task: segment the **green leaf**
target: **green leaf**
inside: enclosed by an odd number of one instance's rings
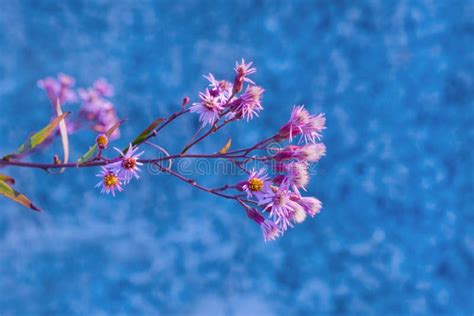
[[[95,144],[91,147],[90,147],[88,151],[82,156],[78,159],[78,163],[83,163],[89,161],[90,159],[94,154],[97,149],[97,144]],[[113,134],[118,127],[125,121],[123,120],[121,120],[108,129],[105,134],[109,137]]]
[[[230,137],[229,139],[225,145],[220,149],[218,153],[221,154],[223,154],[227,153],[227,152],[230,148],[232,143],[232,139]]]
[[[65,120],[61,120],[59,123],[59,129],[60,131],[63,148],[64,155],[63,159],[63,163],[67,163],[69,158],[69,144],[67,128]],[[56,104],[56,111],[59,118],[63,114],[61,106],[61,105],[58,98]],[[64,172],[65,168],[61,168],[63,169],[60,169],[60,173]]]
[[[17,156],[25,154],[31,151],[46,140],[55,130],[58,125],[70,112],[66,112],[61,115],[56,117],[46,126],[43,129],[29,137],[27,141],[17,149],[14,153],[7,155],[2,158],[4,160],[11,160]]]
[[[13,185],[15,184],[15,180],[11,177],[7,175],[1,174],[0,175],[0,181],[4,181],[5,182]]]
[[[146,140],[147,138],[155,129],[157,127],[166,119],[163,118],[159,118],[154,121],[143,131],[132,141],[132,146],[135,146],[140,144]],[[123,150],[124,155],[128,150],[128,147]]]
[[[0,194],[22,205],[35,211],[40,211],[40,209],[35,206],[26,196],[18,192],[11,188],[9,184],[2,180],[0,180]]]

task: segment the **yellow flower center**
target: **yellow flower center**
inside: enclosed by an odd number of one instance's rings
[[[136,166],[136,159],[134,158],[128,158],[123,161],[123,164],[122,164],[125,169],[134,169]]]
[[[104,185],[108,187],[112,187],[116,186],[119,182],[119,180],[117,176],[113,174],[108,174],[104,176]]]
[[[264,181],[256,177],[252,178],[248,181],[248,183],[249,189],[252,191],[261,191],[263,187],[264,183]]]

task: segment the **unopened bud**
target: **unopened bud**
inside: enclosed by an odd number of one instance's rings
[[[239,74],[235,77],[233,88],[234,95],[235,94],[241,92],[243,87],[244,78],[245,77]]]
[[[189,102],[190,100],[188,96],[184,97],[182,104],[182,107],[186,106]]]
[[[106,149],[109,141],[108,136],[104,134],[99,134],[96,139],[96,143],[99,149],[104,150],[102,149]]]
[[[56,164],[60,164],[61,162],[61,161],[58,156],[59,155],[54,155],[53,158],[53,163]]]

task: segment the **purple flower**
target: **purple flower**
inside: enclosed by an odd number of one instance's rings
[[[216,80],[212,73],[209,73],[209,75],[203,77],[205,78],[210,82],[209,86],[211,87],[210,92],[211,96],[213,96],[217,101],[222,106],[228,102],[232,94],[232,85],[229,81],[223,80]]]
[[[266,172],[265,168],[262,168],[258,170],[253,169],[248,177],[247,181],[242,182],[237,185],[238,188],[247,193],[247,197],[254,197],[258,199],[256,200],[261,200],[267,193],[270,189],[271,191],[269,178]]]
[[[243,58],[241,63],[236,62],[236,66],[234,70],[235,70],[236,74],[234,81],[233,88],[233,93],[238,93],[242,90],[244,82],[247,82],[251,84],[255,84],[251,79],[247,78],[247,76],[256,72],[256,69],[252,67],[253,62],[245,63],[244,59]]]
[[[302,206],[306,213],[312,217],[319,213],[322,207],[322,205],[321,201],[316,198],[312,197],[297,197],[295,200]]]
[[[131,143],[126,153],[124,153],[119,149],[114,147],[115,150],[121,154],[121,160],[110,164],[106,166],[109,170],[118,175],[123,179],[123,184],[128,184],[134,176],[137,180],[140,178],[138,174],[140,170],[138,166],[144,165],[138,161],[139,157],[145,152],[137,153],[138,149],[138,146],[134,147],[133,148]]]
[[[236,65],[234,69],[237,77],[242,77],[244,82],[247,82],[251,84],[255,84],[251,79],[247,78],[247,76],[256,72],[256,68],[252,67],[253,63],[253,62],[246,63],[244,59],[242,59],[241,63],[236,62]]]
[[[317,143],[313,144],[310,144],[302,146],[290,145],[283,149],[278,152],[275,156],[276,161],[281,161],[294,159],[299,161],[308,162],[314,162],[318,161],[321,157],[325,155],[326,151],[326,146],[322,143]]]
[[[106,79],[102,78],[96,80],[93,85],[93,89],[96,91],[99,96],[106,97],[112,97],[114,94],[114,90],[113,86],[108,83]]]
[[[101,172],[96,176],[101,178],[101,181],[94,187],[101,187],[101,192],[102,194],[107,193],[107,194],[111,193],[114,197],[115,196],[115,192],[116,190],[120,192],[123,190],[122,185],[122,180],[119,175],[115,172],[108,169],[104,167],[103,166]]]
[[[291,199],[292,193],[288,190],[287,185],[283,184],[278,187],[279,188],[273,187],[272,189],[266,196],[259,201],[259,204],[264,206],[264,210],[268,211],[270,212],[270,216],[281,229],[283,231],[287,230],[288,228],[293,226],[291,222],[294,218],[296,212],[301,210],[303,207],[296,202]]]
[[[264,218],[257,210],[253,209],[247,209],[247,213],[248,217],[260,225],[264,239],[265,242],[272,240],[276,240],[280,235],[282,233],[278,226],[272,221]]]
[[[303,208],[296,208],[294,213],[293,214],[292,221],[297,224],[304,222],[306,220],[307,214]]]
[[[191,112],[199,113],[200,117],[199,119],[203,127],[207,124],[213,125],[220,117],[220,111],[224,109],[219,103],[217,99],[211,95],[209,89],[206,89],[204,93],[200,92],[199,95],[201,101],[197,103],[193,103],[193,106],[190,107]]]
[[[284,172],[287,174],[275,177],[275,183],[285,184],[289,187],[293,189],[293,191],[299,194],[299,189],[306,190],[306,186],[308,185],[310,177],[308,171],[308,164],[301,162],[294,162],[286,164],[278,164],[276,167],[277,171]]]
[[[38,87],[46,91],[49,98],[52,104],[55,104],[57,99],[62,104],[71,102],[75,102],[77,100],[77,96],[73,89],[75,82],[73,78],[67,75],[61,73],[57,75],[57,79],[52,77],[48,77],[38,81]]]
[[[310,115],[308,111],[307,111],[302,104],[301,106],[295,106],[292,111],[290,119],[284,126],[282,126],[279,132],[279,137],[282,139],[290,138],[288,139],[292,142],[294,136],[301,135],[300,142],[304,140],[307,143],[316,143],[316,140],[321,138],[321,133],[324,128],[325,130],[325,119],[324,114],[314,115]]]
[[[263,108],[261,104],[261,96],[265,90],[258,86],[248,86],[245,92],[234,102],[235,106],[234,111],[238,117],[244,117],[248,121],[254,117],[252,116],[258,116],[258,112],[262,110]]]
[[[92,129],[100,133],[104,133],[119,121],[118,117],[117,117],[114,105],[106,99],[102,97],[102,93],[110,93],[112,87],[105,82],[105,80],[98,80],[94,85],[102,86],[98,91],[96,88],[82,89],[79,90],[79,95],[83,102],[80,108],[80,114],[87,121],[92,122]],[[112,139],[117,139],[120,135],[119,129],[116,129],[110,137]],[[108,88],[105,87],[106,84]]]

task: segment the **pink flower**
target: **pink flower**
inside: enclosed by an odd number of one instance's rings
[[[299,224],[305,221],[306,220],[307,214],[303,208],[297,208],[293,214],[292,221],[297,224]]]
[[[247,193],[247,197],[254,197],[258,200],[263,199],[266,193],[270,190],[270,181],[265,168],[262,168],[258,170],[253,169],[248,177],[247,181],[237,184],[237,188]]]
[[[256,69],[251,67],[253,63],[254,62],[247,63],[246,64],[244,59],[243,58],[241,63],[236,62],[235,73],[236,71],[236,76],[234,80],[233,91],[234,93],[238,93],[242,90],[244,82],[247,82],[251,84],[255,84],[251,79],[247,78],[247,76],[256,72]]]
[[[247,209],[247,213],[248,217],[260,225],[264,239],[265,242],[272,240],[276,240],[281,234],[281,231],[277,225],[272,221],[264,218],[257,210],[253,209]]]
[[[144,165],[138,161],[139,157],[145,152],[143,152],[136,154],[138,150],[138,146],[133,148],[131,143],[126,153],[123,153],[120,149],[113,147],[121,156],[121,160],[110,164],[106,166],[108,170],[112,171],[113,173],[118,175],[122,179],[124,184],[128,184],[134,176],[137,180],[140,178],[138,174],[140,170],[138,166]]]
[[[321,157],[325,155],[326,151],[326,146],[322,143],[317,143],[313,144],[310,144],[302,146],[290,145],[285,148],[281,150],[274,156],[277,161],[281,161],[294,159],[299,161],[314,162],[318,161]]]
[[[74,92],[73,87],[76,81],[71,77],[67,75],[61,73],[57,75],[57,79],[52,77],[48,77],[44,79],[38,81],[38,87],[46,91],[50,100],[52,104],[55,104],[58,99],[62,104],[66,103],[75,102],[77,99],[76,93]]]
[[[312,197],[298,197],[295,199],[297,203],[301,205],[307,214],[313,217],[321,211],[322,205],[321,201],[316,198]]]
[[[191,112],[199,113],[200,117],[199,119],[203,126],[207,124],[213,125],[220,117],[220,112],[224,109],[219,103],[217,99],[211,95],[209,89],[206,89],[204,93],[200,92],[199,95],[201,101],[193,104],[190,108]]]
[[[281,164],[277,165],[277,170],[281,172],[285,172],[286,174],[275,177],[275,183],[285,184],[289,187],[293,189],[293,191],[299,194],[299,189],[306,190],[306,186],[308,185],[310,177],[308,171],[308,164],[301,162],[296,162],[292,163],[286,164]]]
[[[111,193],[114,197],[115,196],[115,192],[116,190],[120,192],[123,190],[122,185],[122,180],[119,175],[115,172],[107,169],[108,168],[102,167],[102,168],[101,172],[96,176],[101,178],[101,181],[94,187],[101,187],[101,192],[102,194],[107,193],[107,194]]]
[[[106,97],[112,97],[114,94],[114,90],[113,86],[108,83],[106,79],[102,78],[96,80],[93,85],[93,89],[96,91],[99,96]]]
[[[80,108],[80,113],[83,118],[91,123],[92,129],[100,133],[104,133],[119,121],[113,104],[103,97],[104,93],[110,94],[114,89],[103,79],[100,79],[94,84],[95,88],[83,89],[79,89],[79,95],[83,102]],[[119,129],[116,129],[110,137],[112,139],[117,139],[120,135]]]
[[[248,75],[253,74],[256,72],[256,68],[252,67],[253,63],[253,62],[246,63],[244,59],[242,59],[241,63],[236,62],[236,65],[234,69],[238,77],[243,77],[243,81],[251,84],[255,84],[251,79],[247,78]]]
[[[303,207],[296,202],[291,199],[292,192],[288,190],[287,185],[283,184],[278,188],[274,187],[272,189],[266,196],[259,201],[259,204],[264,206],[264,210],[270,212],[270,216],[281,229],[283,231],[287,230],[288,228],[293,226],[291,222],[293,219],[296,212],[301,210]]]
[[[203,77],[205,78],[210,82],[209,86],[211,87],[210,92],[211,95],[217,100],[220,105],[223,105],[227,103],[232,94],[232,85],[229,81],[223,80],[216,80],[213,74],[209,73],[209,75]]]
[[[314,115],[310,115],[308,111],[307,111],[302,104],[301,106],[295,106],[291,114],[290,120],[280,129],[279,133],[279,137],[283,139],[289,138],[290,141],[292,141],[294,136],[301,135],[300,142],[304,140],[307,143],[314,143],[321,138],[321,133],[324,128],[325,130],[325,119],[324,114]]]
[[[245,92],[241,96],[241,97],[234,102],[235,106],[234,112],[235,112],[237,116],[246,118],[247,122],[255,116],[259,117],[258,116],[258,112],[260,112],[263,108],[261,104],[261,96],[265,90],[258,86],[248,86]]]

